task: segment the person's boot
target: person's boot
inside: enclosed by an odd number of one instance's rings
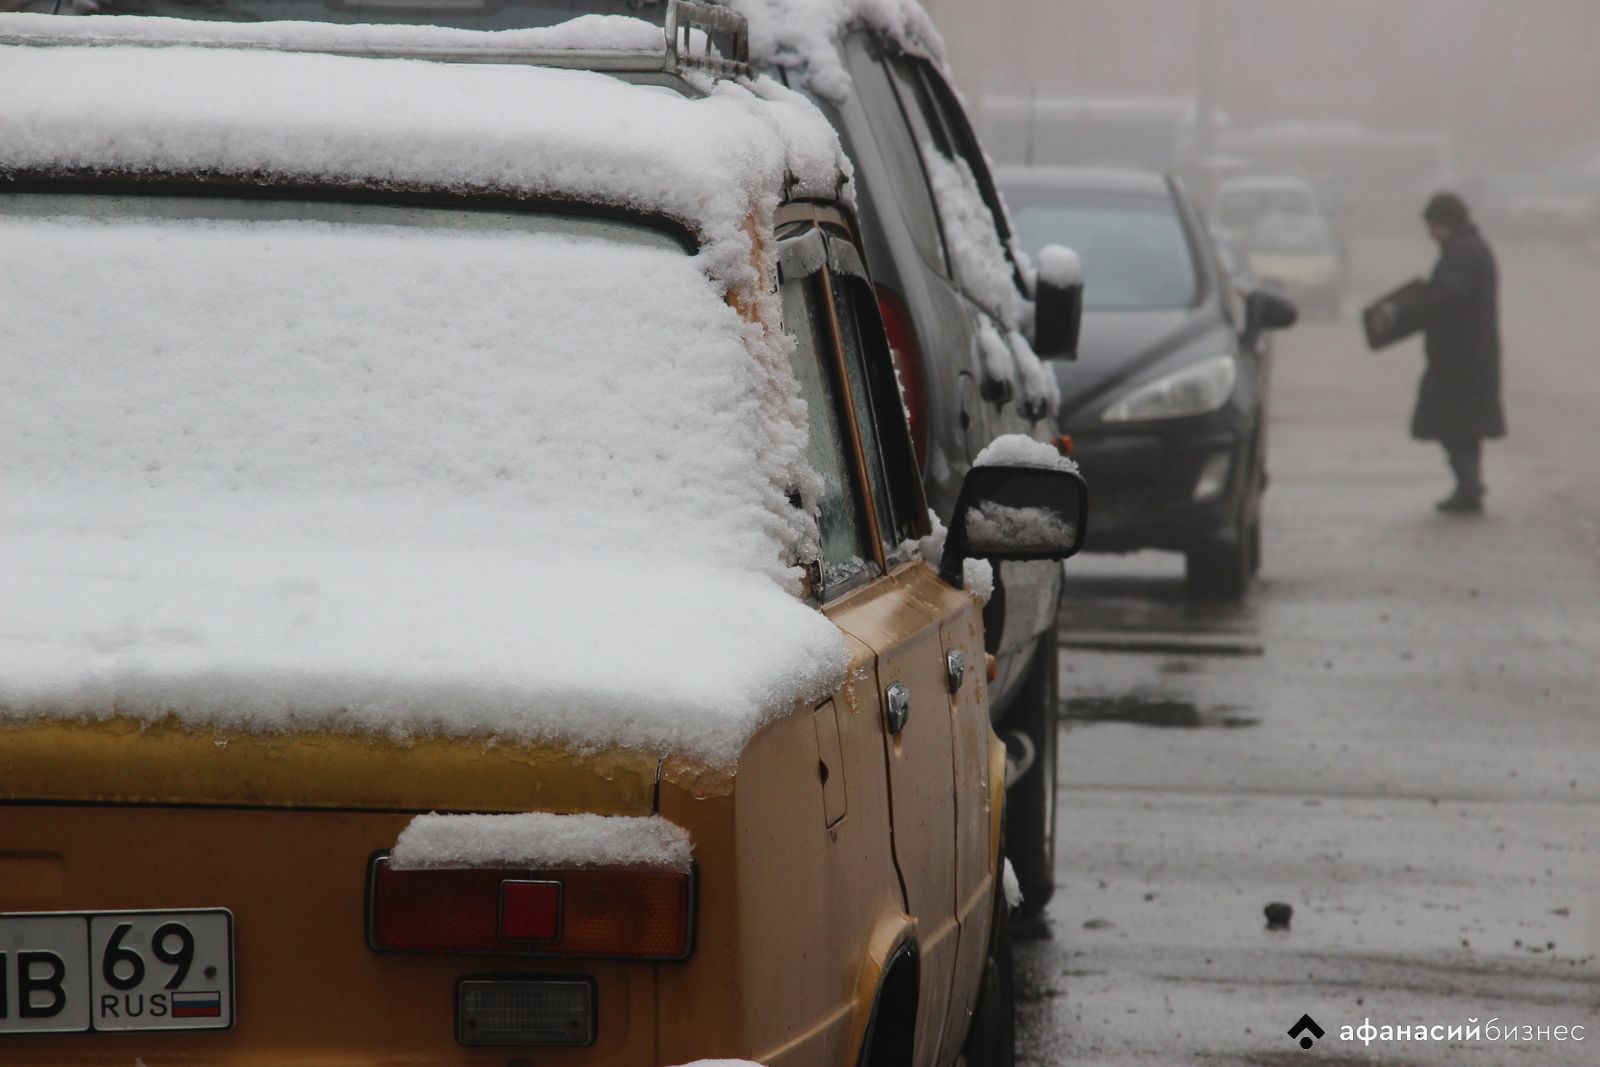
[[[1436,504],[1436,510],[1442,513],[1453,514],[1481,514],[1483,510],[1483,500],[1484,490],[1480,489],[1475,490],[1458,485],[1452,495]]]

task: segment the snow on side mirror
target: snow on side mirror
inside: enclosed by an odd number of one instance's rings
[[[1072,556],[1081,548],[1086,530],[1088,488],[1072,460],[1060,455],[1054,448],[1017,434],[999,438],[981,453],[964,480],[949,526],[940,565],[940,576],[960,589],[962,582],[963,560],[969,557],[997,562],[1027,560],[1060,560]]]
[[[1038,272],[1035,299],[1035,350],[1041,358],[1071,360],[1076,359],[1083,307],[1083,277],[1080,259],[1073,250],[1061,245],[1050,245],[1041,250],[1038,257]]]

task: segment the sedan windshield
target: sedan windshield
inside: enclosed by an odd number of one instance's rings
[[[1050,243],[1071,246],[1081,258],[1085,278],[1084,307],[1090,310],[1130,310],[1186,308],[1193,305],[1199,294],[1194,260],[1185,230],[1167,199],[1151,197],[1097,197],[1093,199],[1032,201],[1014,194],[1010,196],[1018,239],[1031,256]]]

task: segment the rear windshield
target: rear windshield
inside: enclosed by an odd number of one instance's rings
[[[1063,244],[1075,250],[1081,258],[1085,278],[1084,307],[1093,310],[1132,310],[1187,308],[1197,302],[1199,291],[1194,258],[1185,229],[1167,198],[1058,192],[1045,195],[1009,192],[1016,234],[1025,251],[1034,256],[1046,245]]]
[[[752,386],[744,322],[681,243],[664,232],[620,218],[329,201],[41,192],[0,194],[0,421],[8,427],[0,455],[0,491],[50,493],[67,486],[79,502],[119,493],[171,494],[173,515],[208,501],[335,500],[361,513],[357,500],[403,494],[425,500],[417,514],[488,510],[492,529],[502,512],[530,513],[550,529],[523,517],[518,530],[550,545],[582,529],[561,515],[603,512],[622,530],[630,522],[660,527],[659,542],[693,528],[696,509],[682,485],[712,476],[729,485],[728,511],[749,502],[750,486],[705,458],[749,428],[738,402]],[[622,460],[618,444],[635,434],[652,445],[648,455]]]

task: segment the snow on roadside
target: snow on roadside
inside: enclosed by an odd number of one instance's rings
[[[399,836],[389,857],[394,870],[470,867],[496,867],[540,869],[603,867],[688,872],[692,859],[692,845],[688,831],[658,816],[638,817],[548,813],[443,815],[431,813],[414,817]]]

